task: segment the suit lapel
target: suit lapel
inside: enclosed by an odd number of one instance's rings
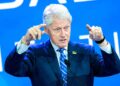
[[[70,77],[79,75],[80,70],[78,73],[77,70],[79,69],[79,65],[81,61],[82,58],[79,56],[82,56],[82,52],[76,48],[79,48],[74,45],[76,44],[74,44],[70,42],[69,41],[68,48],[68,59],[70,63],[70,68],[68,68],[68,76]]]
[[[46,45],[46,46],[48,53],[47,52],[48,56],[47,60],[48,58],[48,64],[49,62],[50,66],[58,80],[60,80],[60,83],[62,83],[61,75],[58,62],[55,51],[54,50],[49,40]]]
[[[68,46],[68,59],[71,65],[70,64],[70,69],[69,70],[71,71],[68,71],[68,75],[69,77],[73,77],[74,75],[74,77],[83,75],[87,75],[90,71],[89,66],[89,60],[87,56],[86,57],[87,52],[85,52],[84,48],[83,50],[83,45],[79,44],[73,44],[70,42]]]

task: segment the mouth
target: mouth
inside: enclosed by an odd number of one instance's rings
[[[67,40],[68,39],[61,39],[60,42],[65,43]]]

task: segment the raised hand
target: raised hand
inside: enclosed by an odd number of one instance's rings
[[[88,24],[86,24],[86,28],[88,29],[90,38],[95,41],[99,41],[103,39],[104,38],[103,33],[101,27],[96,26],[92,26],[92,27]]]
[[[23,37],[21,40],[23,40],[21,41],[25,43],[25,44],[29,45],[30,41],[32,40],[36,40],[41,38],[42,34],[46,33],[45,32],[45,30],[42,31],[41,28],[46,26],[46,24],[39,24],[41,25],[37,25],[29,28],[27,32]]]

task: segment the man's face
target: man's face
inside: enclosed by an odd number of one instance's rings
[[[54,19],[52,24],[48,26],[47,31],[48,35],[49,33],[50,38],[55,45],[56,45],[60,48],[67,47],[70,37],[70,33],[71,29],[70,31],[71,25],[70,21],[69,21],[66,19],[60,19],[56,18]]]

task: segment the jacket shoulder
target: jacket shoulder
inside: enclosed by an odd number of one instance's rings
[[[88,44],[82,43],[80,43],[70,42],[70,45],[74,48],[78,50],[84,50],[82,51],[93,49],[93,46]]]

